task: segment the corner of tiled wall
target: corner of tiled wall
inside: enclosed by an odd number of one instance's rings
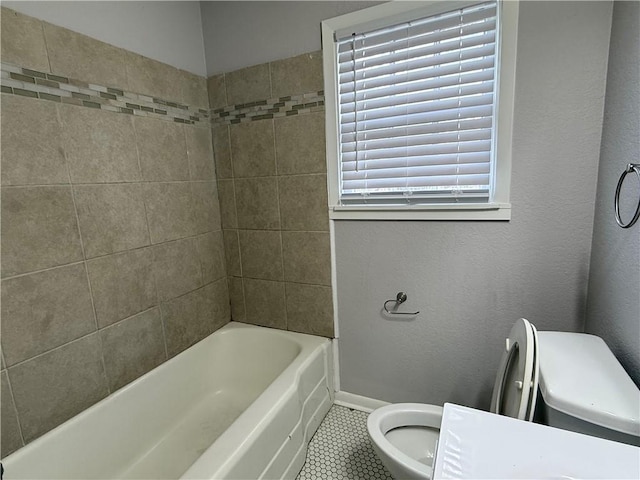
[[[208,78],[208,83],[213,125],[212,130],[232,314],[234,320],[316,335],[333,337],[333,313],[329,229],[326,177],[324,121],[324,100],[321,51],[250,67]]]
[[[39,436],[193,344],[230,320],[228,288],[223,236],[212,147],[206,79],[45,22],[1,8],[2,109],[2,221],[1,240],[2,246],[1,452],[3,457]]]

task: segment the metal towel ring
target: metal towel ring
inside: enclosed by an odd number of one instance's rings
[[[413,312],[399,312],[391,311],[387,309],[387,304],[391,302],[395,302],[396,306],[402,304],[407,300],[407,296],[405,292],[398,292],[396,298],[385,301],[383,307],[386,313],[390,315],[416,315],[420,313],[419,311]]]
[[[633,170],[636,174],[640,183],[640,164],[629,163],[619,179],[616,189],[614,202],[615,208],[615,218],[618,225],[623,228],[629,228],[634,225],[640,216],[640,198],[639,198],[637,207],[631,220],[626,224],[621,220],[619,208],[621,187],[627,174],[631,173]]]

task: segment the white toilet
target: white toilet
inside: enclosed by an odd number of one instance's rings
[[[559,332],[539,332],[524,318],[516,322],[507,339],[494,386],[491,405],[492,412],[528,421],[534,420],[558,428],[640,446],[640,391],[600,337],[586,334]],[[393,476],[398,479],[431,479],[432,468],[442,415],[442,407],[416,403],[386,405],[371,413],[368,418],[368,432],[377,455]]]

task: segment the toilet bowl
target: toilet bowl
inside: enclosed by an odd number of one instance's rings
[[[506,341],[492,395],[491,412],[531,422],[536,412],[561,410],[564,416],[575,420],[554,423],[555,416],[547,415],[543,424],[637,445],[640,440],[640,413],[636,410],[640,402],[640,392],[602,340],[592,335],[560,332],[541,332],[540,336],[533,325],[525,319],[520,319],[514,325]],[[396,479],[431,479],[433,465],[442,417],[442,406],[415,403],[390,404],[375,410],[368,416],[367,427],[374,450],[383,464]],[[613,390],[610,395],[602,395],[602,391]],[[539,360],[544,355],[550,358],[547,362]],[[539,397],[541,405],[536,410],[536,401]],[[589,390],[598,398],[589,398]],[[576,388],[576,383],[590,388]]]
[[[427,479],[431,478],[433,464],[443,411],[442,407],[433,405],[414,403],[392,404],[379,408],[370,414],[368,418],[368,429],[374,450],[384,465],[396,479]]]

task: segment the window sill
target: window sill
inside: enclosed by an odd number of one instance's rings
[[[345,205],[337,206],[330,206],[329,218],[333,220],[387,220],[442,221],[509,221],[511,217],[511,204],[469,204],[465,205],[453,204],[396,206],[388,206],[382,205],[374,206],[370,205],[366,206]]]

